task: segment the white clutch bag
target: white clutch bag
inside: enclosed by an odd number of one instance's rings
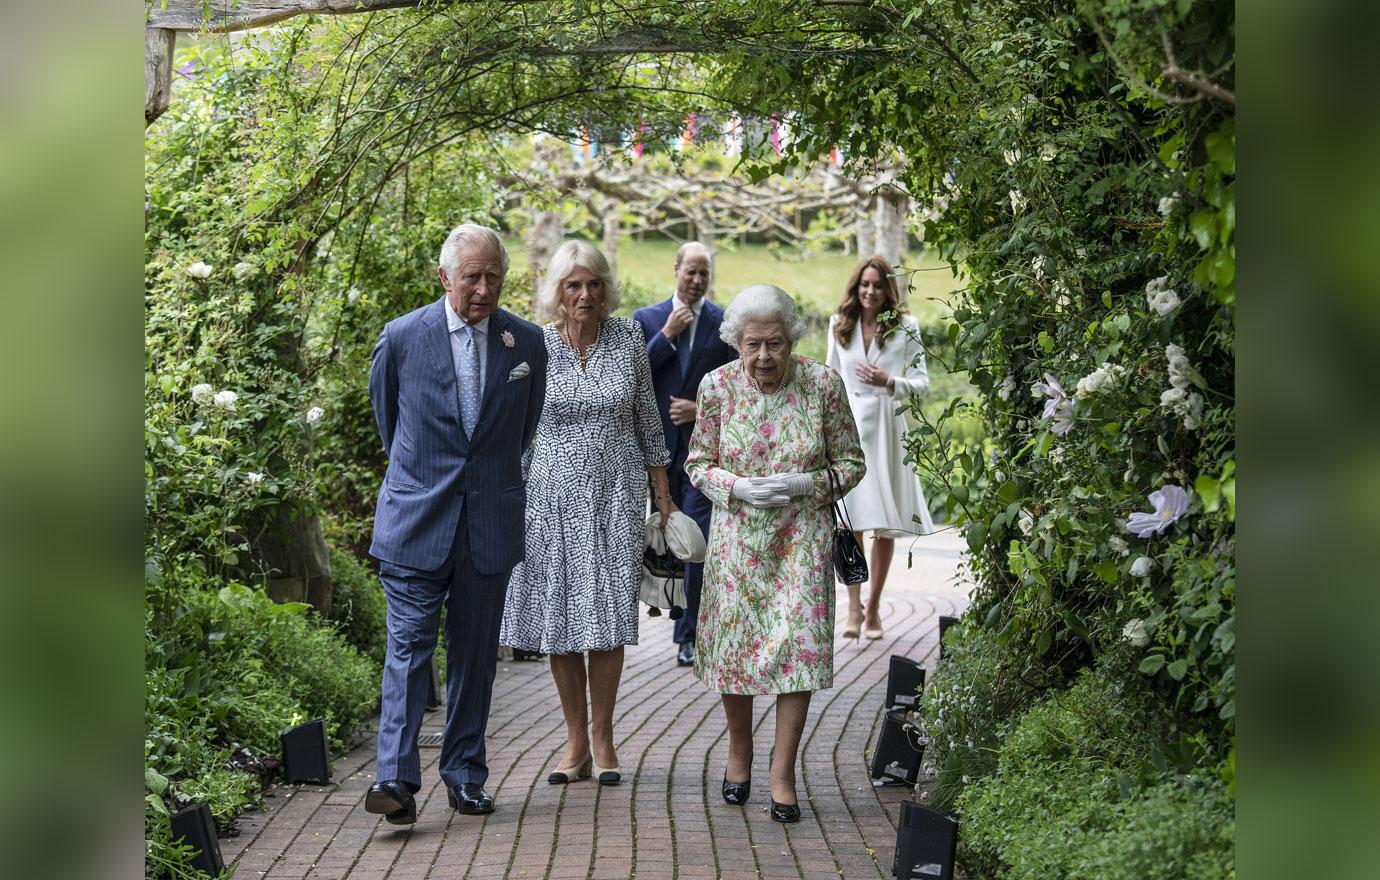
[[[686,604],[684,589],[684,562],[702,563],[708,548],[697,524],[683,513],[675,512],[669,517],[665,533],[659,528],[660,513],[651,514],[646,523],[646,539],[639,599],[644,603],[655,607],[669,610],[671,619],[679,619]]]

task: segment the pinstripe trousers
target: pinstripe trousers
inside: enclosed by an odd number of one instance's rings
[[[467,510],[460,517],[457,535],[447,562],[437,571],[420,571],[382,561],[380,574],[387,600],[388,653],[384,665],[375,779],[398,780],[418,788],[421,782],[417,740],[425,709],[432,657],[436,644],[443,601],[446,606],[446,721],[439,773],[447,787],[469,782],[484,784],[488,775],[484,740],[496,667],[499,631],[510,572],[483,576],[472,565],[468,535]]]

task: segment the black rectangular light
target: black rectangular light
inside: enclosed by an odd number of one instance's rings
[[[205,801],[194,803],[180,810],[171,817],[170,824],[172,842],[189,845],[193,850],[193,867],[210,876],[217,877],[225,867],[216,832],[214,821],[208,805]]]
[[[939,637],[940,641],[939,658],[944,659],[947,655],[947,649],[944,642],[944,638],[945,634],[950,627],[958,622],[958,618],[951,616],[939,615]]]
[[[918,662],[902,655],[892,655],[890,658],[885,707],[889,709],[898,708],[913,709],[918,705],[920,694],[925,684],[925,668]]]
[[[330,782],[330,770],[324,721],[317,719],[297,726],[283,732],[280,737],[282,749],[284,779],[289,784],[304,782],[324,784]]]
[[[903,802],[899,820],[893,874],[899,880],[953,880],[958,832],[958,823],[936,811],[914,802]]]
[[[905,712],[898,710],[890,710],[885,713],[873,755],[871,770],[871,778],[886,783],[898,783],[913,785],[917,783],[923,750],[916,731],[907,729]]]

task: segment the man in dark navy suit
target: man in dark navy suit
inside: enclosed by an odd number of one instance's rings
[[[633,317],[643,326],[653,377],[653,385],[671,462],[667,469],[672,499],[682,512],[694,519],[708,539],[712,504],[687,479],[684,466],[696,417],[696,394],[700,382],[706,374],[738,357],[736,350],[719,338],[719,331],[724,309],[705,298],[712,281],[712,258],[708,249],[700,242],[688,242],[678,250],[675,262],[676,291],[668,300],[636,310]],[[676,622],[674,633],[678,666],[692,666],[704,565],[687,563],[685,583],[687,606],[684,616]]]
[[[421,783],[417,738],[425,706],[442,602],[446,602],[447,716],[439,769],[452,807],[463,813],[491,813],[494,803],[483,787],[488,775],[484,742],[497,655],[499,629],[509,575],[524,553],[525,484],[520,461],[535,433],[544,397],[547,356],[541,329],[497,307],[509,259],[496,232],[486,227],[464,224],[451,231],[441,249],[439,275],[446,296],[385,325],[373,354],[368,391],[389,465],[377,501],[371,555],[378,559],[387,602],[388,649],[383,672],[375,783],[366,795],[365,808],[396,825],[416,822],[415,794]]]

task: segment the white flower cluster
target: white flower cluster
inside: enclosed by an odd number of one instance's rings
[[[1009,191],[1009,197],[1013,214],[1020,213],[1026,206],[1028,202],[1020,189],[1014,188]]]
[[[356,287],[351,286],[347,293],[347,301],[351,304],[355,304],[361,299],[362,295],[361,291]]]
[[[253,263],[245,261],[239,261],[232,268],[232,273],[236,280],[243,282],[253,276],[257,271],[257,267]]]
[[[1163,197],[1159,200],[1158,207],[1159,213],[1166,218],[1170,216],[1178,207],[1181,203],[1181,193],[1175,192],[1169,196]]]
[[[1125,556],[1129,554],[1129,545],[1122,537],[1113,535],[1108,540],[1109,546],[1121,556]]]
[[[1078,399],[1086,399],[1092,395],[1112,388],[1126,372],[1124,367],[1106,362],[1086,376],[1077,381],[1075,395]]]
[[[1013,166],[1020,162],[1023,157],[1022,152],[1018,149],[1003,150],[1003,156],[1005,163],[1009,166]]]
[[[1130,569],[1130,574],[1135,577],[1144,577],[1148,576],[1154,565],[1154,561],[1150,558],[1146,556],[1141,556],[1132,562]]]
[[[265,474],[257,472],[245,472],[244,476],[247,482],[252,485],[258,485],[264,480]]]
[[[321,420],[324,415],[324,409],[319,406],[313,406],[305,413],[305,420],[308,425],[315,425]]]
[[[1015,379],[1008,373],[1004,378],[997,391],[998,398],[1004,401],[1009,401],[1015,390]]]
[[[191,396],[194,403],[204,405],[208,403],[216,407],[229,412],[235,412],[238,393],[228,390],[214,391],[211,385],[204,383],[192,386]]]
[[[1162,393],[1160,401],[1162,406],[1182,418],[1185,429],[1196,430],[1201,423],[1203,404],[1203,399],[1200,394],[1188,390],[1196,373],[1182,348],[1176,344],[1170,343],[1165,349],[1168,362],[1168,371],[1171,387]]]
[[[1033,530],[1035,523],[1033,516],[1029,511],[1021,509],[1018,519],[1018,525],[1023,535],[1029,535]]]
[[[1182,302],[1175,289],[1169,287],[1169,280],[1167,276],[1160,276],[1147,283],[1145,289],[1148,307],[1160,317],[1164,317],[1176,310]]]
[[[1044,278],[1046,273],[1046,268],[1047,262],[1045,256],[1038,255],[1032,259],[1032,271],[1036,280],[1040,280]]]
[[[197,261],[186,267],[185,271],[191,277],[198,280],[204,280],[212,274],[213,270],[213,266],[201,261]]]
[[[1052,143],[1046,143],[1041,147],[1040,157],[1043,162],[1052,162],[1057,155],[1057,150]]]

